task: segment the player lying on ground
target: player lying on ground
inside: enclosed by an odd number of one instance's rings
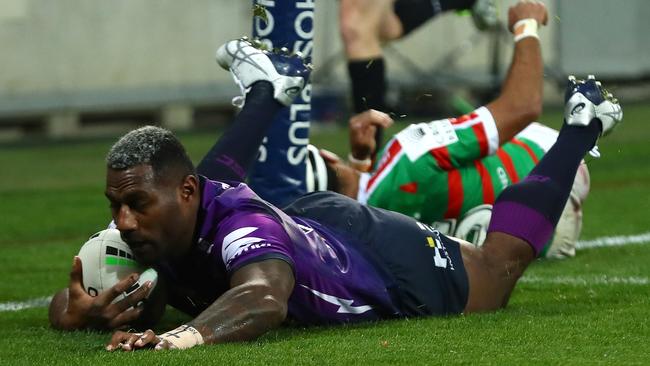
[[[557,139],[558,132],[538,123],[531,124],[509,141],[499,147],[488,150],[480,112],[486,113],[483,107],[475,113],[458,118],[411,125],[397,134],[387,143],[378,156],[378,166],[370,172],[361,172],[351,168],[336,155],[321,149],[320,154],[326,162],[327,182],[332,181],[330,188],[366,204],[402,213],[434,226],[445,234],[458,237],[478,245],[484,240],[492,205],[501,191],[511,184],[516,183],[525,177]],[[575,256],[575,245],[579,237],[582,225],[582,206],[589,192],[590,180],[587,165],[583,163],[579,167],[570,196],[552,240],[542,254],[555,259]],[[367,127],[391,120],[385,113],[372,110],[353,117],[350,122],[353,139],[374,143],[373,129]],[[450,144],[442,145],[434,138],[447,132]],[[365,130],[363,134],[354,134],[360,130]]]
[[[377,158],[378,166],[369,174],[360,174],[348,168],[335,156],[323,154],[336,172],[327,175],[334,179],[329,188],[370,205],[400,212],[442,229],[436,222],[445,221],[446,234],[467,238],[467,226],[483,228],[471,231],[472,241],[478,244],[483,240],[489,217],[489,210],[476,212],[475,208],[484,204],[493,204],[496,197],[507,186],[524,178],[556,138],[557,133],[537,126],[520,132],[539,117],[542,107],[543,64],[540,45],[535,32],[529,31],[520,34],[516,39],[512,62],[499,97],[492,102],[465,116],[409,126],[390,140]],[[582,164],[560,225],[546,255],[552,257],[573,256],[581,227],[581,208],[589,187],[587,166]],[[371,110],[353,117],[350,122],[351,155],[349,160],[362,171],[368,171],[376,148],[375,129],[387,127],[392,121],[387,114]],[[548,14],[542,3],[520,2],[509,9],[509,25],[512,30],[515,24],[529,21],[544,23]],[[454,231],[456,219],[463,218],[469,210],[470,214]]]
[[[258,198],[241,180],[253,160],[245,149],[259,145],[274,115],[287,103],[286,91],[302,84],[301,77],[288,77],[277,74],[273,62],[292,64],[281,56],[269,56],[241,41],[231,41],[219,50],[218,58],[248,89],[244,108],[215,148],[208,164],[221,164],[221,182],[197,175],[181,144],[169,131],[147,126],[124,135],[109,151],[107,158],[106,196],[110,202],[113,221],[138,262],[155,267],[166,288],[166,302],[196,318],[160,336],[149,329],[143,333],[116,331],[106,348],[110,350],[188,348],[196,345],[251,340],[291,319],[302,324],[332,324],[394,318],[489,311],[505,307],[516,282],[550,236],[567,199],[577,169],[584,154],[592,148],[603,131],[608,132],[622,117],[617,102],[605,98],[596,80],[568,83],[566,120],[557,141],[526,179],[505,189],[496,201],[486,243],[480,248],[455,241],[405,215],[363,205],[335,192],[317,192],[303,196],[281,210]],[[80,283],[81,262],[75,257],[69,288],[56,294],[50,306],[50,322],[57,329],[112,328],[131,323],[143,312],[138,302],[145,297],[141,291],[115,304],[110,301],[133,284],[138,276],[129,277],[95,298],[84,293]],[[245,145],[232,136],[241,134],[243,128],[252,134]],[[293,75],[306,75],[304,70]]]

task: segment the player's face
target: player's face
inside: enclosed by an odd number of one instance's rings
[[[131,248],[136,259],[142,264],[149,265],[168,259],[180,256],[189,248],[193,234],[196,212],[192,213],[192,206],[188,198],[185,182],[174,184],[156,179],[151,165],[142,164],[125,170],[108,169],[105,194],[109,201],[113,219],[123,239]],[[192,190],[189,195],[198,194],[197,190]]]

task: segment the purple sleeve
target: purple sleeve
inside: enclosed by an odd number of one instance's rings
[[[286,261],[293,269],[294,265],[292,244],[282,225],[270,217],[264,214],[239,212],[220,223],[215,242],[215,247],[220,248],[220,254],[226,269],[230,273],[243,266],[250,263],[268,259],[278,259]]]

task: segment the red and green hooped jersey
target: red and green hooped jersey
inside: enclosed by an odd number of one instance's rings
[[[486,107],[482,107],[462,117],[411,125],[393,137],[384,147],[378,157],[375,168],[371,174],[363,174],[360,183],[358,199],[370,205],[403,213],[426,223],[448,218],[458,218],[472,208],[484,203],[493,204],[495,199],[504,188],[523,179],[557,138],[557,131],[538,124],[532,125],[509,142],[499,147],[498,132],[492,116]]]

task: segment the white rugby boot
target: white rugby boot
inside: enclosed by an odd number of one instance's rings
[[[274,86],[274,96],[277,101],[286,106],[290,105],[306,84],[312,67],[305,63],[301,56],[297,54],[290,54],[285,48],[278,52],[271,52],[263,49],[263,44],[258,41],[251,41],[246,38],[242,38],[226,42],[216,52],[216,61],[222,68],[229,70],[245,96],[252,84],[258,81],[268,81]],[[243,98],[242,102],[239,106],[243,106]]]
[[[623,115],[622,109],[617,99],[610,93],[603,88],[601,83],[595,79],[595,75],[589,75],[587,80],[578,80],[572,75],[568,77],[568,82],[565,94],[565,109],[564,113],[565,121],[568,125],[587,126],[595,118],[600,119],[602,126],[601,136],[607,135],[618,123],[622,121]],[[601,157],[596,145],[589,153],[595,157]]]

